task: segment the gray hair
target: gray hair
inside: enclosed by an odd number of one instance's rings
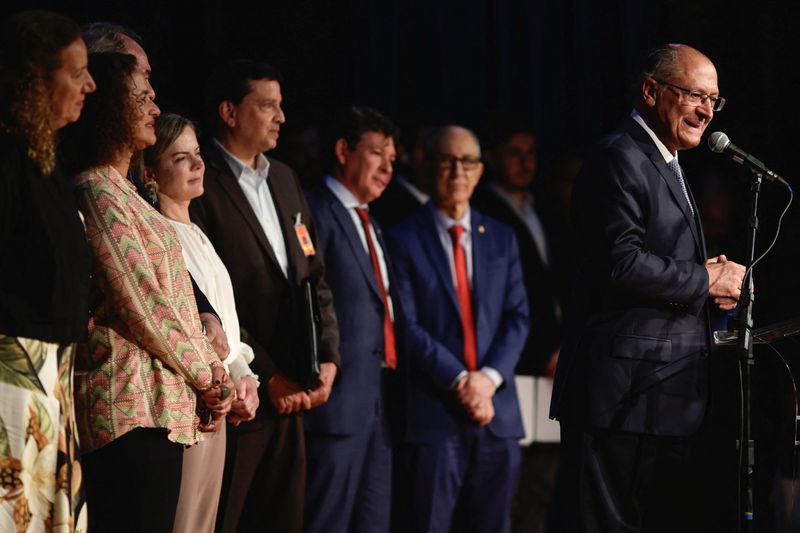
[[[481,146],[477,135],[471,129],[458,125],[447,125],[435,129],[428,134],[424,139],[422,145],[426,160],[431,161],[435,159],[438,154],[439,147],[442,140],[447,135],[451,133],[454,128],[465,130],[473,139],[478,149],[478,156],[481,157]]]
[[[667,81],[673,78],[678,74],[681,67],[681,49],[686,45],[676,44],[666,44],[648,50],[643,54],[640,64],[640,69],[633,78],[629,89],[631,100],[634,102],[638,101],[641,96],[641,89],[643,84],[648,78],[652,78]]]
[[[104,53],[108,52],[125,53],[126,47],[122,37],[127,37],[131,39],[141,46],[143,45],[143,41],[140,35],[129,28],[112,22],[101,21],[86,24],[80,28],[89,53]]]

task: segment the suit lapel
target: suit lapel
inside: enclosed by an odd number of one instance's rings
[[[437,274],[440,278],[441,284],[445,288],[451,302],[456,312],[460,317],[460,308],[455,291],[451,269],[448,258],[442,246],[437,228],[432,215],[427,208],[419,217],[420,228],[419,235],[423,246],[435,268]]]
[[[230,168],[217,147],[212,145],[209,151],[212,155],[209,159],[208,164],[216,173],[216,178],[222,189],[229,197],[240,214],[245,220],[261,246],[276,268],[282,272],[281,268],[274,251],[267,238],[262,227],[236,178],[232,174]]]
[[[667,165],[661,153],[645,130],[633,119],[629,119],[626,128],[642,151],[646,154],[666,184],[674,201],[680,208],[694,239],[701,257],[705,257],[705,251],[701,248],[702,241],[695,218],[690,209],[676,175]],[[692,206],[697,214],[697,208],[694,204],[687,182],[687,190]]]
[[[699,237],[699,250],[701,257],[704,262],[707,259],[706,244],[700,216],[699,215],[699,211],[692,192],[690,188],[687,185],[687,191],[694,210],[697,215],[694,219],[696,224],[691,227],[696,228],[696,238]]]
[[[695,218],[690,209],[682,189],[675,174],[667,165],[657,148],[655,153],[650,155],[651,160],[666,183],[670,191],[674,201],[679,205],[699,251],[700,251],[701,241]],[[687,185],[687,193],[691,201],[691,194]],[[693,204],[696,213],[697,208]],[[702,252],[699,255],[704,256]]]
[[[386,265],[387,275],[389,279],[390,292],[393,287],[394,275],[391,264],[391,259],[389,255],[388,248],[383,235],[382,229],[377,221],[371,215],[370,220],[376,235],[379,245],[383,252]]]
[[[361,271],[377,298],[381,301],[381,296],[376,277],[369,254],[365,252],[362,242],[353,223],[353,221],[348,211],[326,186],[323,186],[333,218],[336,220],[347,240],[352,252]],[[386,247],[382,247],[384,251]]]
[[[307,270],[301,265],[306,257],[294,229],[295,224],[297,220],[306,226],[311,233],[311,220],[303,212],[302,208],[295,199],[298,195],[302,196],[302,192],[297,189],[294,179],[282,179],[270,169],[270,176],[268,183],[281,226],[281,234],[284,239],[288,263],[288,270],[287,275],[290,280],[294,279],[296,283],[300,283],[307,274]]]
[[[472,279],[472,288],[473,310],[476,329],[476,336],[481,329],[478,327],[483,317],[481,307],[482,297],[485,293],[486,287],[486,281],[484,278],[488,272],[488,242],[485,227],[483,224],[483,217],[473,209],[471,212],[471,229],[472,251],[473,270]]]

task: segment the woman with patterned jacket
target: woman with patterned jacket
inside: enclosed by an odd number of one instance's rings
[[[233,384],[203,333],[178,237],[169,222],[138,195],[134,185],[125,178],[135,153],[156,142],[154,123],[159,111],[133,55],[111,53],[90,55],[90,71],[97,84],[97,92],[87,100],[83,118],[65,132],[65,160],[76,173],[79,206],[85,220],[87,237],[94,256],[88,352],[76,362],[76,414],[84,459],[87,499],[91,508],[90,531],[170,531],[180,488],[183,447],[198,443],[200,431],[214,431],[223,421],[231,405]],[[208,410],[212,419],[199,419],[198,410]]]

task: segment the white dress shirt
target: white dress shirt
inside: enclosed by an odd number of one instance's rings
[[[677,150],[674,154],[670,153],[664,144],[647,124],[643,117],[635,109],[632,110],[630,115],[647,133],[652,139],[667,164],[669,164],[673,159],[677,159]]]
[[[450,227],[457,225],[461,225],[464,229],[460,239],[463,250],[464,249],[467,268],[467,272],[470,284],[472,286],[473,269],[471,227],[471,211],[468,207],[462,218],[458,220],[453,219],[437,208],[431,201],[427,204],[432,213],[435,223],[438,235],[446,254],[451,271],[454,287],[456,284],[456,276],[453,249],[453,242],[449,232]]]
[[[546,234],[540,219],[534,208],[534,202],[533,197],[529,192],[525,191],[525,198],[521,201],[516,197],[511,195],[494,182],[490,182],[489,186],[502,200],[506,202],[525,225],[534,242],[535,246],[545,268],[549,268],[549,255]]]
[[[460,240],[465,253],[465,258],[470,285],[472,286],[473,270],[473,262],[471,228],[471,211],[468,207],[465,213],[459,220],[452,219],[431,202],[427,204],[433,216],[438,235],[448,259],[451,271],[454,288],[456,284],[456,275],[453,248],[453,242],[448,229],[455,225],[461,225],[464,229]],[[491,367],[485,366],[480,369],[493,383],[497,389],[503,382],[503,377],[497,370]],[[465,370],[459,373],[451,385],[451,389],[455,388],[458,382],[469,373]],[[473,318],[477,320],[478,311],[473,299]]]
[[[351,192],[342,183],[330,176],[325,177],[325,184],[346,209],[355,227],[358,234],[364,250],[368,257],[370,256],[368,244],[361,219],[357,213],[355,208],[363,208],[368,209],[367,204],[360,203]],[[371,238],[375,248],[384,287],[387,297],[387,302],[392,320],[394,319],[392,303],[389,293],[389,283],[388,272],[383,251],[377,238],[374,227],[370,222],[370,230]]]
[[[277,210],[268,185],[269,162],[263,154],[258,155],[255,169],[244,163],[226,149],[218,140],[213,140],[221,151],[233,174],[236,178],[259,222],[275,254],[284,275],[288,277],[288,258],[286,245]]]

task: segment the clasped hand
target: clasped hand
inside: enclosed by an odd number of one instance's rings
[[[257,382],[252,376],[248,375],[241,378],[236,384],[236,398],[233,402],[227,419],[236,426],[245,421],[249,421],[254,418],[260,402],[257,390]]]
[[[709,280],[709,286],[708,293],[710,297],[714,298],[714,302],[722,311],[729,311],[735,308],[741,295],[741,289],[745,272],[745,267],[732,261],[727,260],[725,254],[706,260],[705,266],[708,272]]]
[[[496,388],[491,379],[485,373],[478,371],[471,371],[457,383],[455,391],[458,400],[467,411],[470,417],[481,425],[485,425],[491,422],[495,414],[492,399],[494,395]]]
[[[281,373],[274,374],[267,383],[268,391],[271,401],[279,414],[289,414],[311,409],[324,403],[328,400],[337,370],[334,363],[321,363],[320,368],[320,376],[315,386],[309,390],[304,389],[298,384]]]
[[[217,432],[229,411],[236,396],[234,384],[230,377],[221,365],[212,366],[212,386],[200,394],[198,398],[198,406],[199,410],[204,409],[211,413],[211,422],[207,424],[207,420],[202,420],[199,427],[200,431],[207,432]]]

